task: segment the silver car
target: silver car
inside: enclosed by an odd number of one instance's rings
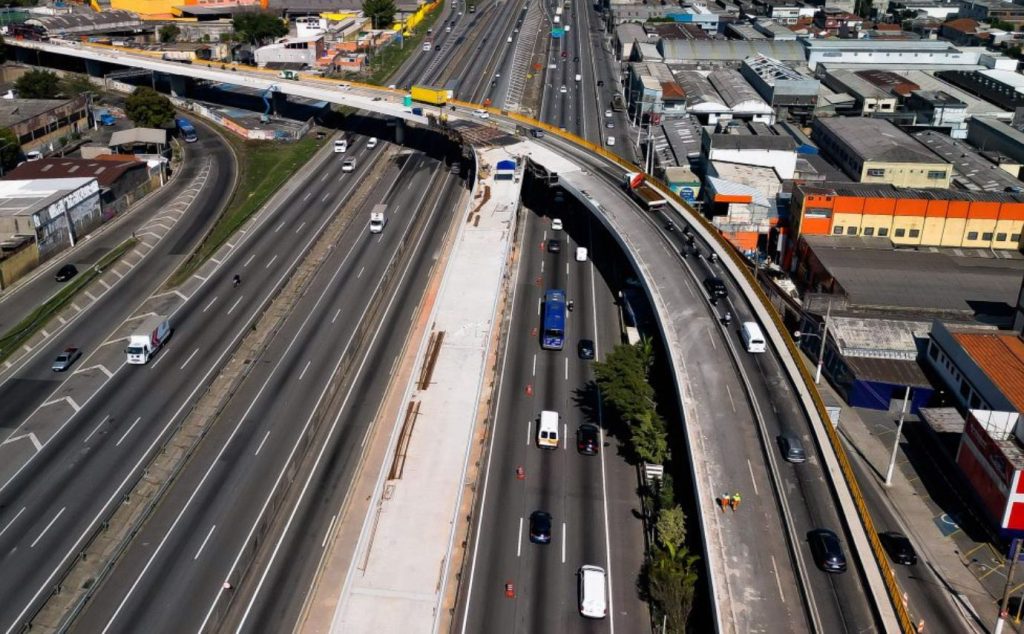
[[[67,370],[81,355],[81,351],[77,348],[67,348],[57,356],[52,365],[52,370],[56,372],[62,372]]]

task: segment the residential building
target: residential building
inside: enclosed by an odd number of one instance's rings
[[[89,129],[86,95],[80,95],[72,99],[0,99],[0,128],[9,128],[17,136],[23,152],[38,151],[45,153],[58,149],[61,145],[61,140],[71,135]]]
[[[952,167],[920,145],[917,141],[888,121],[874,118],[837,117],[816,120],[812,128],[812,140],[851,177],[862,183],[886,183],[902,187],[950,187]]]
[[[823,7],[814,15],[814,25],[831,35],[839,35],[841,30],[846,30],[855,32],[860,30],[863,26],[863,18],[857,15],[844,10],[833,7]]]
[[[982,44],[982,38],[979,32],[979,22],[970,18],[959,18],[945,22],[941,27],[939,35],[957,45],[964,46],[978,46]]]
[[[936,188],[932,189],[895,187],[891,185],[852,183],[810,183],[794,187],[792,206],[792,228],[800,235],[860,236],[885,238],[900,246],[937,247],[1019,250],[1024,229],[1024,195],[1005,192],[975,192]]]
[[[769,0],[765,3],[767,16],[777,23],[785,25],[794,25],[802,18],[813,18],[818,9],[817,6],[800,2],[794,2],[787,0]]]
[[[659,123],[662,116],[686,116],[686,100],[684,91],[676,82],[674,75],[666,64],[655,62],[632,62],[628,67],[626,94],[631,112],[635,113],[638,109],[645,116],[650,115],[655,124]]]
[[[961,18],[972,18],[979,21],[988,22],[995,19],[1012,24],[1016,27],[1024,24],[1024,6],[1010,2],[999,0],[964,0],[958,13]]]

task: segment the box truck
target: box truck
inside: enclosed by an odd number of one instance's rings
[[[667,205],[667,201],[660,192],[646,183],[644,174],[635,172],[630,172],[625,174],[624,179],[624,186],[642,206],[651,211],[661,208]]]
[[[125,351],[127,356],[127,364],[146,364],[153,355],[160,349],[170,336],[171,332],[170,320],[166,317],[157,315],[152,315],[141,322],[128,338],[128,344]]]
[[[444,105],[453,96],[451,91],[444,88],[437,88],[425,86],[419,86],[413,85],[410,92],[412,100],[433,105]]]

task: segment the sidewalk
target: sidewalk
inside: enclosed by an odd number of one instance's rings
[[[455,558],[460,557],[457,534],[465,528],[468,474],[471,452],[479,446],[478,425],[482,405],[486,400],[498,314],[520,187],[519,177],[513,180],[484,180],[479,186],[482,195],[470,200],[471,213],[463,218],[433,306],[415,351],[408,385],[396,383],[383,429],[387,448],[378,469],[366,470],[357,486],[372,485],[372,495],[366,503],[359,497],[350,519],[339,518],[340,528],[325,559],[347,564],[347,576],[338,576],[337,563],[327,563],[322,577],[334,578],[333,594],[339,598],[331,616],[329,599],[319,592],[302,627],[303,631],[320,631],[351,632],[431,632],[448,616],[443,604]],[[501,147],[480,152],[480,163],[493,166],[510,155]],[[426,389],[418,389],[426,357],[434,359]],[[433,341],[440,341],[435,354],[427,355]]]
[[[947,470],[956,468],[946,456],[934,455],[933,446],[919,433],[914,433],[917,418],[909,415],[905,417],[904,431],[890,488],[882,486],[890,458],[897,425],[898,413],[850,407],[824,378],[818,388],[826,405],[842,408],[838,430],[851,459],[863,461],[877,481],[860,483],[878,489],[892,513],[900,519],[918,550],[922,560],[918,565],[931,564],[947,589],[969,603],[975,614],[991,632],[997,617],[997,603],[1001,599],[1005,583],[1005,559],[992,544],[974,540],[953,518],[975,525],[982,520],[973,520],[976,512],[965,499],[957,495],[958,481],[946,478]],[[1004,624],[1008,631],[1022,631],[1012,617]],[[925,473],[923,460],[931,462],[935,470]],[[813,363],[805,356],[803,360],[813,372]],[[1014,589],[1018,594],[1023,584],[1017,584]],[[942,494],[941,504],[934,498]],[[969,530],[974,536],[981,531]],[[1016,606],[1011,598],[1011,609]]]

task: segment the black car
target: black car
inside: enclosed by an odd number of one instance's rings
[[[602,80],[598,80],[597,85],[599,87],[603,87],[604,85],[604,81]]]
[[[579,453],[585,455],[598,455],[600,444],[600,434],[599,429],[595,424],[585,423],[579,426],[577,430],[577,448]]]
[[[580,339],[577,348],[579,359],[594,359],[595,355],[594,341],[587,339]]]
[[[55,280],[59,282],[64,282],[69,280],[78,274],[77,268],[71,264],[66,264],[58,270],[55,276]]]
[[[894,531],[884,532],[879,535],[883,545],[891,558],[895,563],[905,565],[915,565],[917,562],[917,556],[912,544],[908,538],[901,533]]]
[[[561,249],[561,244],[560,240],[554,239],[549,239],[547,245],[547,249],[549,253],[560,253]]]
[[[580,60],[581,59],[577,56],[574,56],[573,61],[578,63]]]
[[[710,276],[704,279],[703,284],[710,296],[714,298],[723,298],[727,296],[727,290],[723,280],[714,276]]]
[[[817,566],[826,572],[835,573],[841,573],[847,571],[847,562],[838,537],[833,531],[826,529],[814,529],[807,534],[809,544]]]
[[[549,513],[542,511],[535,511],[530,515],[529,532],[529,538],[532,543],[547,544],[551,542],[551,535],[552,519]]]

